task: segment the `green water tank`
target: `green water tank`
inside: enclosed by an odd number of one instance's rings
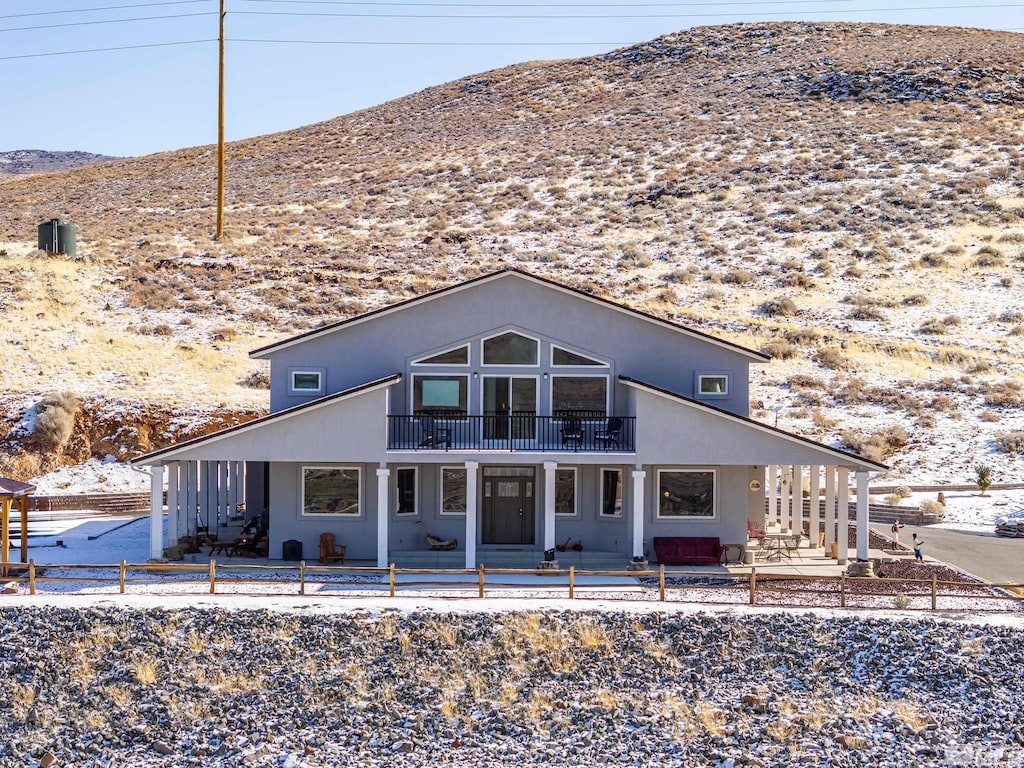
[[[64,254],[73,257],[77,257],[76,236],[75,226],[62,219],[55,218],[38,225],[38,248],[46,252]]]

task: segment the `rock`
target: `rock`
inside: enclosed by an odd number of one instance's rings
[[[393,743],[391,746],[391,752],[396,753],[409,753],[414,750],[414,746],[412,742],[407,740],[402,740]]]
[[[169,755],[174,754],[174,749],[164,741],[160,740],[152,742],[151,748],[158,753],[164,755]]]
[[[56,764],[57,758],[52,751],[46,751],[40,759],[39,764],[39,768],[48,768]]]
[[[5,584],[0,592],[3,594],[18,594],[20,590],[18,582],[10,582]]]

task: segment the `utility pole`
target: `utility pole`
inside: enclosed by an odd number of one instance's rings
[[[224,33],[225,21],[225,0],[220,0],[219,27],[219,83],[218,106],[218,167],[216,232],[215,239],[219,240],[223,239],[224,177],[225,162],[224,135],[224,81],[225,59]]]

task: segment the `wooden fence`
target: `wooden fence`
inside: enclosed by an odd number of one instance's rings
[[[149,513],[150,506],[150,492],[134,492],[132,493],[111,493],[39,496],[33,495],[29,497],[29,511],[63,511],[94,510],[110,514]]]
[[[659,602],[665,602],[670,592],[681,594],[688,589],[731,588],[744,591],[743,601],[717,601],[704,598],[696,602],[758,605],[758,596],[774,596],[783,600],[769,603],[775,607],[809,607],[802,603],[784,598],[795,595],[829,596],[835,600],[835,607],[847,607],[851,597],[890,598],[894,608],[906,609],[913,598],[928,598],[929,609],[938,611],[940,598],[1004,600],[1015,607],[1024,597],[1024,584],[996,584],[941,580],[934,574],[931,579],[893,579],[866,577],[759,574],[756,569],[743,574],[673,571],[666,573],[665,567],[644,571],[607,571],[575,569],[553,570],[485,568],[482,564],[476,569],[426,569],[363,567],[310,565],[303,561],[295,566],[276,566],[235,564],[219,567],[214,559],[207,564],[127,564],[66,564],[39,566],[32,559],[27,563],[10,563],[4,568],[8,582],[28,583],[29,595],[36,595],[38,584],[59,582],[117,584],[119,593],[126,594],[127,587],[151,584],[201,584],[214,596],[219,584],[288,584],[295,590],[286,594],[306,595],[309,585],[343,586],[358,590],[371,589],[395,597],[403,589],[409,593],[428,586],[443,592],[470,592],[484,599],[488,589],[539,592],[551,598],[554,587],[567,592],[568,599],[577,599],[581,590],[607,599],[607,592],[622,592],[625,600],[645,583],[593,582],[590,578],[623,577],[647,579],[651,595],[656,587]],[[324,579],[323,575],[378,575],[382,581],[362,583]],[[111,576],[80,575],[52,576],[45,574],[49,570],[110,570]],[[502,576],[543,576],[543,580],[529,584],[503,581]],[[579,577],[588,577],[585,584],[578,583]],[[414,580],[397,579],[413,575]],[[816,602],[813,607],[829,607]],[[444,580],[426,578],[444,576]]]

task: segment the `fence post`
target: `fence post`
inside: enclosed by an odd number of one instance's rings
[[[306,564],[304,560],[301,560],[299,567],[299,574],[300,578],[299,593],[301,595],[305,595],[305,574]]]
[[[756,597],[756,567],[752,567],[750,574],[749,589],[749,605],[755,605]]]
[[[933,573],[932,575],[931,594],[931,609],[936,611],[937,601],[937,574]]]
[[[34,558],[29,560],[29,585],[30,595],[36,595],[35,580],[35,565]]]
[[[478,598],[484,598],[485,594],[485,569],[483,563],[479,563],[477,571],[478,573]]]
[[[126,584],[126,560],[122,559],[119,566],[119,590],[120,594],[125,594]]]
[[[210,560],[209,569],[210,595],[215,594],[216,568],[216,561],[213,559]]]
[[[840,577],[840,607],[846,607],[846,575],[844,572]]]
[[[392,561],[389,566],[389,596],[394,598],[395,594],[395,565]]]
[[[575,581],[575,565],[571,563],[569,570],[569,599],[574,599]]]
[[[659,601],[664,603],[665,599],[665,565],[660,563],[659,568]]]

